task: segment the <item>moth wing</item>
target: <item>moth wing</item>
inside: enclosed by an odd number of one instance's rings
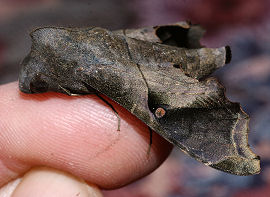
[[[201,82],[186,76],[172,69],[160,70],[148,70],[143,67],[141,69],[148,84],[149,89],[148,102],[151,106],[149,109],[154,109],[151,113],[155,114],[155,109],[161,108],[165,109],[166,113],[162,118],[154,117],[158,123],[158,128],[153,125],[153,129],[166,139],[182,149],[186,153],[209,166],[228,172],[239,175],[247,175],[259,173],[260,169],[260,162],[259,157],[254,154],[250,149],[248,143],[248,127],[249,117],[244,113],[239,104],[230,102],[225,96],[223,87],[215,79],[211,78],[205,81]]]

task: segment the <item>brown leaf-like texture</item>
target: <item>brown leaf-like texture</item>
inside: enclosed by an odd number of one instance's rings
[[[67,94],[89,94],[97,91],[109,97],[124,107],[167,140],[191,156],[207,165],[223,171],[238,175],[250,175],[259,173],[260,169],[259,158],[250,149],[247,142],[248,124],[249,118],[242,110],[239,104],[230,102],[224,95],[224,88],[213,78],[207,78],[212,72],[230,61],[231,56],[229,47],[213,48],[203,48],[198,41],[203,34],[203,30],[198,26],[182,22],[175,24],[138,29],[121,30],[113,32],[97,27],[79,29],[63,28],[39,28],[31,33],[33,45],[30,53],[23,61],[19,79],[20,90],[26,93],[37,93],[49,91],[61,92]]]

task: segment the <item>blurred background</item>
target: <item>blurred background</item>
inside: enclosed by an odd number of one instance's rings
[[[250,126],[249,143],[254,151],[261,156],[262,173],[258,175],[246,177],[242,177],[231,175],[209,168],[189,157],[179,150],[175,150],[163,165],[150,175],[134,183],[120,189],[104,192],[105,197],[122,197],[126,196],[133,197],[193,197],[266,197],[270,196],[270,55],[270,0],[128,0],[26,0],[0,0],[0,84],[6,83],[17,80],[20,62],[29,51],[31,44],[29,34],[33,28],[51,25],[55,26],[76,27],[99,26],[113,30],[125,28],[132,28],[171,23],[178,21],[187,20],[201,24],[207,31],[201,43],[208,47],[219,47],[225,45],[230,45],[233,53],[233,58],[230,64],[214,73],[226,88],[230,100],[240,102],[243,108],[251,117]]]

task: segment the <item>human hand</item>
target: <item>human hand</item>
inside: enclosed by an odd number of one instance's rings
[[[101,196],[100,192],[94,185],[102,189],[114,189],[125,185],[148,174],[157,168],[167,158],[173,146],[154,132],[153,134],[153,142],[149,156],[147,152],[149,145],[149,132],[147,126],[123,108],[114,102],[106,98],[115,108],[121,119],[121,130],[117,132],[117,118],[110,108],[94,95],[72,97],[57,93],[49,93],[30,95],[19,92],[17,82],[0,86],[0,188],[0,196],[8,191],[15,196],[51,196],[57,192],[61,196],[72,193],[66,193],[83,190],[87,192],[91,191]],[[42,168],[32,169],[38,166],[45,166],[56,170]],[[13,184],[4,185],[14,180]],[[27,175],[20,179],[26,172]]]

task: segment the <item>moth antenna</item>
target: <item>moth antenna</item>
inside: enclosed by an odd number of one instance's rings
[[[120,117],[118,113],[112,105],[112,104],[109,103],[109,102],[99,95],[99,93],[95,93],[100,99],[112,109],[116,116],[118,120],[118,126],[117,131],[120,131],[120,121],[121,121]]]
[[[149,133],[150,137],[149,135],[150,139],[149,137],[149,144],[147,152],[147,155],[149,158],[151,149],[152,141],[152,137],[153,131],[148,125]]]
[[[100,96],[98,92],[95,92],[95,95],[99,98],[112,109],[116,116],[118,120],[118,126],[117,131],[120,131],[120,126],[121,120],[119,115],[115,108],[106,100],[102,97]],[[81,81],[85,86],[87,89],[90,89],[91,86],[85,82],[81,80]]]

